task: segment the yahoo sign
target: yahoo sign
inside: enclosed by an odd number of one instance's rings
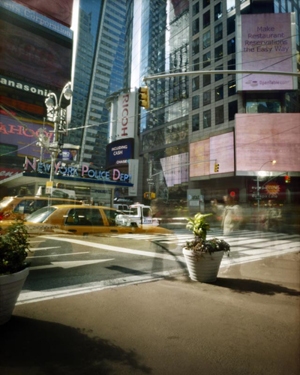
[[[63,176],[74,177],[86,177],[97,180],[114,182],[118,181],[123,182],[130,182],[131,178],[131,175],[122,173],[117,169],[114,169],[110,171],[105,171],[97,170],[93,169],[86,165],[84,165],[80,168],[75,168],[77,167],[63,165],[61,161],[54,164],[54,174],[59,174]],[[39,173],[50,173],[51,167],[50,163],[45,163],[39,162],[34,158],[32,162],[26,157],[25,160],[25,164],[24,168],[26,171],[29,167],[33,170]]]

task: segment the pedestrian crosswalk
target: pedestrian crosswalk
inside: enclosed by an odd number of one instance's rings
[[[229,236],[224,236],[221,229],[213,229],[209,232],[208,239],[216,237],[224,240],[229,243],[231,248],[229,257],[224,257],[222,263],[221,267],[230,265],[258,260],[262,259],[266,257],[282,255],[291,252],[296,252],[300,251],[300,236],[296,234],[292,234],[269,232],[265,232],[245,230],[240,230],[236,232],[232,232]],[[162,247],[176,246],[178,251],[181,251],[187,241],[191,241],[193,237],[192,233],[183,230],[173,234],[163,235],[131,234],[119,235],[117,237],[135,240],[145,240],[150,241]]]

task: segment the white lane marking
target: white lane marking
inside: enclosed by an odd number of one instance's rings
[[[52,247],[48,247],[34,248],[30,248],[31,253],[33,251],[35,251],[45,250],[52,249],[61,248],[61,246],[54,246]]]
[[[51,265],[37,266],[29,267],[29,269],[33,271],[37,270],[53,268],[62,268],[66,269],[83,266],[99,263],[104,262],[115,260],[112,258],[110,259],[95,260],[79,261],[65,261],[51,262]]]
[[[178,256],[174,254],[174,256],[145,251],[139,250],[135,250],[127,248],[119,247],[108,245],[93,243],[85,241],[73,239],[68,239],[56,237],[53,237],[43,236],[43,238],[67,242],[81,245],[99,249],[116,252],[121,253],[126,253],[134,255],[140,255],[153,258],[167,259],[170,260],[184,262],[184,257],[182,256]]]
[[[77,253],[72,253],[58,254],[54,254],[38,256],[28,256],[26,259],[32,258],[33,259],[39,258],[52,257],[64,256],[69,255],[74,255],[87,254],[90,252],[75,252]]]

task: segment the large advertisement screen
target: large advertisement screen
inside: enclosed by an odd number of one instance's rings
[[[181,153],[181,154],[170,156],[171,157],[161,158],[160,160],[163,172],[165,178],[166,184],[169,187],[189,181],[188,180],[188,153]]]
[[[198,177],[218,174],[221,173],[230,173],[234,172],[234,136],[232,131],[227,133],[223,134],[190,144],[190,177]],[[215,171],[215,164],[218,164],[218,172]]]
[[[261,171],[282,172],[300,172],[300,113],[285,113],[283,114],[236,114],[235,138],[236,146],[236,173],[239,175],[248,175],[250,171],[257,172]],[[276,160],[276,165],[272,164],[272,160]]]
[[[71,71],[72,49],[71,41],[68,45],[59,42],[59,39],[51,39],[25,29],[0,19],[0,72],[3,76],[16,78],[27,82],[34,83],[45,88],[56,90],[61,90],[70,79]]]
[[[237,70],[251,70],[291,72],[295,69],[296,53],[295,49],[296,47],[290,13],[278,14],[249,14],[240,16],[237,31],[238,38],[237,49]],[[237,87],[238,91],[245,90],[249,91],[266,90],[289,90],[296,89],[296,83],[292,76],[255,74],[237,74]]]
[[[40,157],[41,148],[35,144],[39,141],[35,136],[39,136],[41,130],[47,138],[48,136],[51,142],[54,133],[49,131],[53,131],[53,127],[49,125],[45,125],[43,130],[43,125],[40,121],[35,123],[20,119],[20,122],[6,115],[0,114],[0,149],[8,151],[0,154],[7,156],[12,155],[21,156],[25,156]],[[43,158],[50,158],[50,154],[44,148]],[[24,128],[22,125],[23,123],[25,126]]]
[[[106,152],[107,150],[107,167],[120,166],[124,166],[128,165],[128,161],[134,157],[134,139],[132,138],[113,142],[107,145]]]

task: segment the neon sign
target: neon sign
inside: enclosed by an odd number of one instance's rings
[[[93,169],[86,165],[81,165],[83,166],[78,168],[76,167],[63,165],[61,161],[54,164],[54,174],[58,174],[63,176],[74,177],[87,177],[93,179],[104,181],[113,181],[130,182],[131,178],[131,175],[122,173],[117,169],[114,169],[110,171],[97,170]],[[29,167],[33,170],[39,173],[50,173],[51,165],[48,163],[37,162],[35,157],[32,162],[25,156],[25,161],[24,168],[26,171]]]

